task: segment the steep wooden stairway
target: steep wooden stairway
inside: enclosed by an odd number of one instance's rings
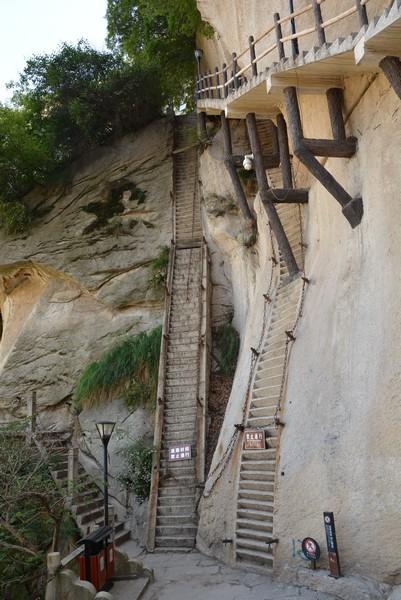
[[[274,537],[273,516],[278,436],[277,418],[281,418],[277,406],[281,399],[282,386],[286,368],[286,357],[287,331],[291,331],[295,323],[303,285],[302,279],[289,280],[285,264],[280,260],[280,274],[275,296],[272,299],[272,307],[270,320],[258,359],[251,391],[251,396],[245,423],[245,430],[250,429],[261,430],[265,432],[267,442],[265,450],[246,450],[242,446],[241,453],[237,501],[237,510],[235,551],[237,561],[268,568],[273,566],[273,544],[268,544]],[[299,209],[297,205],[280,205],[278,211],[296,258],[298,265],[302,266],[303,262],[302,235]]]
[[[155,446],[148,520],[147,550],[189,550],[195,546],[197,527],[196,507],[200,487],[204,480],[204,459],[208,366],[208,316],[209,296],[208,256],[206,244],[202,241],[202,233],[197,175],[198,152],[192,138],[196,127],[196,116],[177,117],[175,130],[173,214],[174,228],[174,239],[171,247],[158,386],[158,400],[155,429]],[[174,454],[178,460],[171,460],[171,449],[181,450]],[[180,456],[186,447],[186,456]]]

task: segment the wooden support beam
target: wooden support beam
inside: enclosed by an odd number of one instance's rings
[[[257,130],[256,119],[254,113],[249,113],[246,118],[248,134],[254,159],[255,170],[261,197],[273,231],[277,241],[281,255],[287,266],[290,276],[295,276],[299,271],[299,269],[284,229],[277,212],[269,195],[269,187],[263,162],[263,158],[259,136]]]
[[[285,188],[281,189],[277,188],[270,188],[270,189],[267,195],[271,202],[276,204],[285,203],[294,203],[303,204],[308,202],[309,190],[305,188],[294,189],[292,188]]]
[[[367,13],[366,4],[362,4],[361,0],[356,0],[356,6],[358,14],[360,25],[361,27],[368,26],[369,22]]]
[[[379,65],[395,92],[401,100],[401,62],[400,58],[393,56],[387,56],[380,61]]]
[[[342,140],[312,139],[304,139],[303,144],[313,155],[318,156],[330,157],[349,158],[353,156],[357,149],[357,139],[352,137]]]
[[[244,218],[253,222],[256,221],[250,208],[233,160],[232,151],[232,144],[230,128],[228,118],[227,120],[223,111],[221,114],[221,120],[223,137],[224,151],[224,162],[232,182],[236,195],[238,203]]]
[[[285,54],[284,45],[281,39],[283,37],[281,24],[280,23],[280,17],[279,13],[274,13],[274,16],[273,14],[275,29],[277,46],[278,52],[279,60],[281,60],[285,58]]]
[[[277,154],[267,155],[263,155],[263,161],[265,169],[277,168],[280,164],[280,157],[278,153]],[[236,168],[242,168],[243,164],[244,156],[242,155],[232,155],[232,160]]]
[[[326,93],[330,117],[331,125],[334,140],[346,140],[346,135],[343,114],[342,110],[343,102],[343,93],[342,89],[338,88],[329,88]]]
[[[346,191],[318,160],[315,157],[311,148],[306,144],[311,140],[304,140],[301,119],[296,89],[295,87],[289,87],[284,90],[284,94],[290,129],[293,143],[294,153],[302,163],[306,166],[309,171],[329,192],[341,205],[343,213],[353,228],[359,224],[362,218],[363,212],[362,198],[352,198]]]
[[[282,114],[277,115],[277,121],[278,141],[280,157],[280,162],[283,184],[283,188],[293,188],[293,181],[291,165],[291,159],[290,154],[287,127],[285,120]]]

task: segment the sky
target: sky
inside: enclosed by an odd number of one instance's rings
[[[87,39],[91,45],[100,50],[105,49],[106,23],[105,19],[107,0],[0,0],[0,102],[6,102],[10,97],[10,90],[6,89],[5,84],[10,81],[18,79],[18,74],[23,70],[26,60],[34,54],[50,53],[56,50],[61,43],[65,41],[74,43],[83,38]]]

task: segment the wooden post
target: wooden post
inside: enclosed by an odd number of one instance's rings
[[[217,66],[215,68],[215,78],[216,92],[216,96],[219,100],[221,98],[220,87],[219,70]]]
[[[279,59],[281,60],[286,57],[285,56],[284,45],[282,41],[281,42],[282,34],[282,29],[280,21],[280,17],[279,13],[275,13],[273,17],[274,19],[275,28],[277,45]]]
[[[232,54],[233,68],[233,81],[235,90],[237,90],[239,88],[239,84],[237,74],[236,74],[238,70],[237,55],[234,51]]]
[[[400,58],[393,56],[387,56],[380,61],[379,65],[397,95],[401,98],[401,62]]]
[[[293,181],[291,165],[291,161],[289,149],[289,145],[287,127],[283,114],[279,114],[277,118],[278,141],[279,145],[280,160],[281,172],[282,172],[283,188],[293,189]]]
[[[214,98],[213,83],[212,74],[210,70],[208,72],[208,85],[210,93],[210,98]]]
[[[254,38],[253,36],[249,36],[250,57],[251,62],[252,74],[253,76],[257,76],[258,72],[257,67],[257,65],[255,61],[256,57],[255,46]]]
[[[230,127],[224,112],[221,112],[221,120],[223,136],[224,150],[224,161],[232,182],[241,211],[245,219],[254,221],[254,217],[251,211],[234,163],[232,157],[232,145]]]
[[[315,22],[316,29],[318,36],[318,40],[320,45],[324,45],[326,43],[326,39],[325,32],[322,26],[323,19],[322,18],[321,9],[320,5],[317,0],[312,0],[312,5]]]
[[[206,117],[206,113],[207,112],[203,111],[199,113],[198,114],[198,126],[199,136],[202,141],[207,140],[208,135],[207,134]]]
[[[276,238],[283,259],[287,266],[290,276],[295,276],[299,271],[299,269],[284,229],[277,212],[269,196],[269,187],[263,162],[263,156],[259,136],[257,131],[257,127],[255,113],[247,113],[246,118],[247,128],[252,152],[254,156],[254,162],[256,175],[260,194],[266,210],[271,226]]]
[[[60,592],[61,592],[57,575],[61,565],[61,557],[59,552],[52,552],[47,554],[47,576],[48,582],[46,586],[45,596],[45,600],[60,600],[61,595]]]
[[[77,447],[70,447],[68,451],[68,457],[67,480],[67,491],[71,504],[76,496],[77,488],[78,477],[79,467],[79,460],[78,462],[79,451]]]
[[[299,49],[298,38],[291,39],[292,53],[293,58],[297,58],[295,57],[299,55]],[[291,28],[291,34],[295,34],[296,32],[296,27],[295,18],[291,18],[290,22]],[[294,9],[293,0],[289,0],[289,6],[290,14],[294,12]]]
[[[326,93],[330,117],[331,125],[334,140],[346,140],[346,135],[345,128],[342,110],[343,98],[343,91],[339,88],[329,88]]]
[[[296,87],[288,87],[284,89],[284,95],[292,138],[294,153],[310,172],[329,192],[341,205],[343,213],[353,228],[359,224],[362,218],[363,212],[362,198],[352,198],[346,191],[315,157],[305,142],[312,142],[315,140],[304,140]]]
[[[227,98],[228,94],[228,90],[227,81],[228,80],[227,73],[227,67],[226,63],[223,63],[222,67],[223,73],[223,94],[224,98]]]
[[[361,27],[368,26],[369,22],[367,12],[366,5],[362,4],[361,0],[355,0],[356,2],[356,6],[358,14],[360,25]]]

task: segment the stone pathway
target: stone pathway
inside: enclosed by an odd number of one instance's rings
[[[141,557],[145,565],[154,569],[155,575],[155,582],[151,584],[141,598],[145,600],[291,600],[295,599],[312,600],[333,600],[334,596],[313,591],[303,588],[298,588],[274,583],[269,577],[252,573],[238,569],[232,569],[220,563],[197,552],[189,553],[157,553]],[[112,589],[113,596],[118,600],[131,600],[133,596],[130,587],[130,582],[118,583],[118,594]]]

